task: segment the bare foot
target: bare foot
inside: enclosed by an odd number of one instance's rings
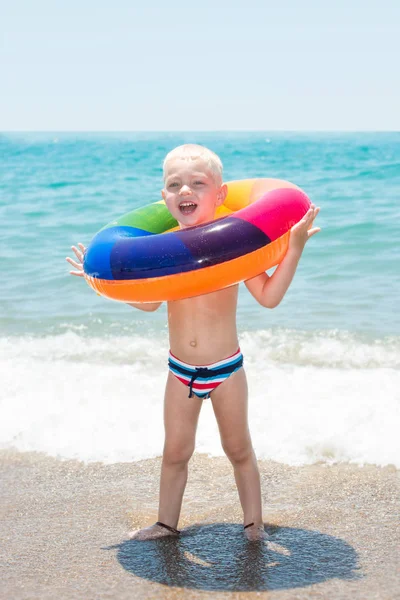
[[[269,537],[267,533],[266,533],[264,529],[264,525],[262,524],[258,525],[254,524],[245,528],[244,533],[245,537],[250,541],[266,541]]]
[[[178,537],[178,533],[174,533],[163,527],[157,524],[155,524],[146,528],[138,530],[133,530],[127,534],[128,539],[133,540],[137,540],[141,541],[155,539],[168,536]]]

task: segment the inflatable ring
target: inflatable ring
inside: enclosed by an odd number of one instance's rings
[[[310,201],[304,192],[291,183],[274,179],[251,179],[229,182],[227,196],[223,205],[217,209],[214,221],[181,230],[162,200],[135,210],[108,224],[94,237],[85,254],[84,261],[84,273],[87,283],[99,294],[112,299],[127,302],[154,302],[176,300],[209,293],[251,278],[280,263],[286,253],[291,227],[301,219],[310,207]]]

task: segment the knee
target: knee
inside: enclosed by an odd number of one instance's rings
[[[171,466],[182,467],[186,466],[190,459],[194,451],[194,446],[187,444],[166,443],[164,447],[163,456],[163,460],[164,464]]]
[[[236,442],[232,443],[224,443],[223,446],[224,451],[230,461],[234,466],[239,465],[245,463],[251,459],[253,455],[253,449],[251,443],[247,442],[248,443],[239,444]]]

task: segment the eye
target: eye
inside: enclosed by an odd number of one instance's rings
[[[197,185],[202,185],[206,184],[202,181],[198,180],[199,181],[195,181],[194,184]]]
[[[178,183],[177,182],[173,182],[169,184],[168,185],[169,188],[176,187],[178,186]]]

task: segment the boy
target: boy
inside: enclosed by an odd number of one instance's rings
[[[188,463],[194,450],[196,428],[203,399],[210,396],[219,429],[223,448],[232,465],[244,517],[244,533],[249,540],[261,540],[266,537],[263,522],[259,471],[248,428],[247,413],[247,383],[237,336],[236,319],[238,288],[238,284],[228,288],[201,296],[167,303],[170,347],[169,368],[164,401],[165,440],[162,461],[158,521],[152,526],[129,533],[129,538],[140,540],[179,535],[177,528],[188,471]],[[168,209],[183,229],[213,220],[217,206],[224,202],[228,187],[222,183],[222,164],[217,155],[202,146],[187,144],[171,151],[164,160],[164,187],[162,195]],[[270,278],[265,272],[244,283],[255,299],[264,307],[273,308],[279,304],[290,285],[306,242],[309,238],[321,229],[311,227],[320,209],[312,205],[303,219],[292,228],[287,254]],[[72,275],[83,276],[83,262],[84,246],[80,243],[78,248],[72,247],[79,262],[66,258],[78,271],[71,271]],[[130,305],[145,311],[155,311],[161,303]]]

